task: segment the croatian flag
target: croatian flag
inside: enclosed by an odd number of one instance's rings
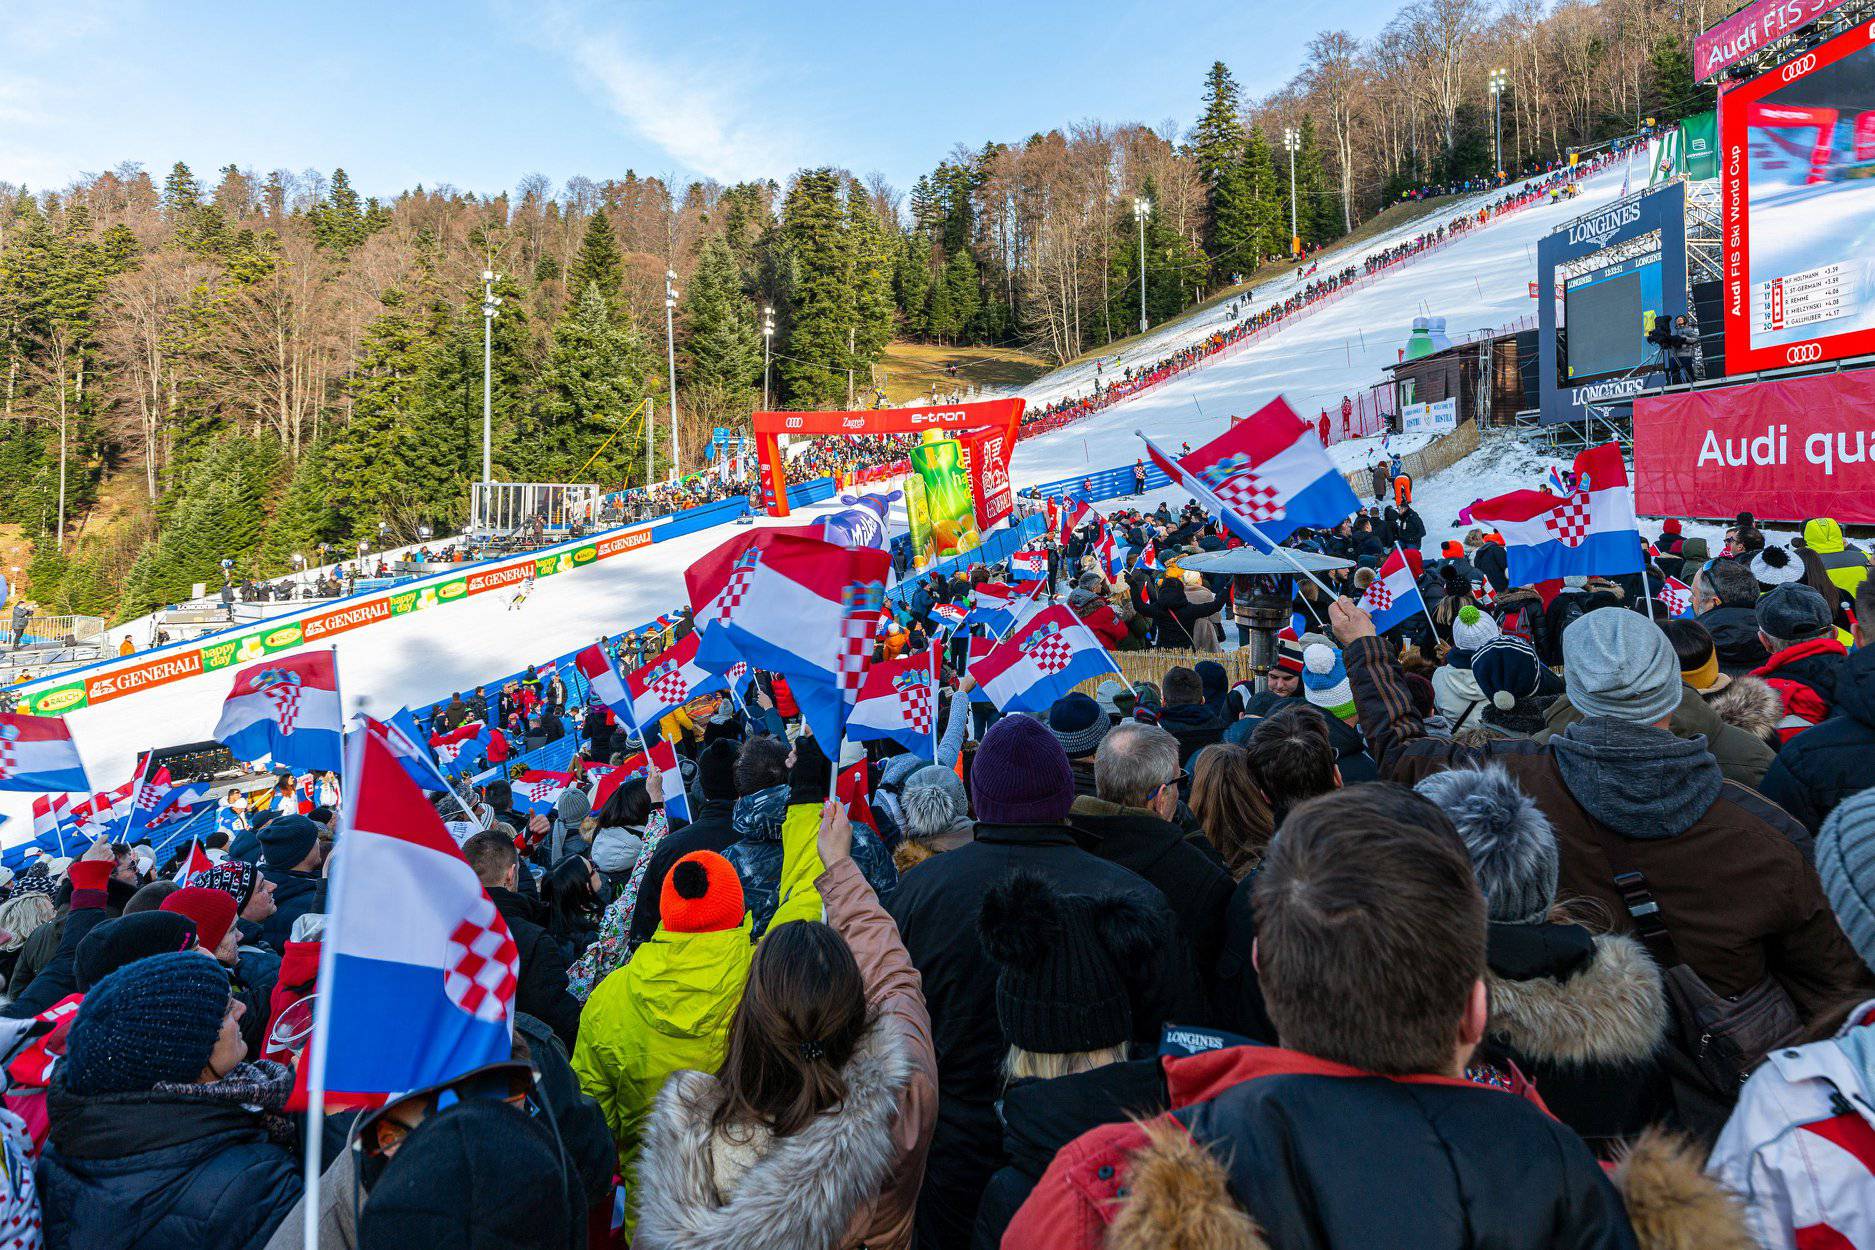
[[[1025,611],[1034,601],[1043,585],[1040,581],[1016,583],[1012,585],[996,584],[985,584],[974,587],[975,604],[965,620],[965,624],[982,624],[992,633],[1000,636],[1021,619]]]
[[[1414,557],[1421,557],[1418,551],[1406,553],[1397,544],[1378,569],[1378,575],[1363,595],[1360,606],[1372,616],[1376,630],[1382,633],[1425,611],[1424,599],[1418,586]],[[1423,556],[1419,567],[1423,570]]]
[[[847,726],[846,737],[849,742],[888,740],[898,743],[911,753],[929,758],[933,755],[933,732],[936,716],[936,647],[869,667]]]
[[[199,839],[192,839],[188,853],[172,878],[179,886],[188,886],[191,876],[211,870],[214,866],[202,847]]]
[[[62,855],[67,853],[67,846],[78,842],[81,836],[70,811],[70,798],[67,794],[41,795],[33,801],[32,813],[34,844],[52,852]]]
[[[80,792],[89,790],[90,784],[68,726],[60,718],[0,713],[0,790],[38,792]]]
[[[1156,541],[1149,537],[1138,553],[1137,565],[1153,568],[1158,568],[1158,555],[1156,549]]]
[[[477,758],[492,741],[492,732],[484,722],[471,721],[455,730],[431,736],[429,742],[439,763],[454,773]]]
[[[724,626],[734,597],[728,593],[740,563],[750,551],[763,549],[783,535],[823,539],[822,529],[818,524],[810,526],[772,527],[751,530],[732,538],[693,563],[685,572],[685,582],[699,644],[695,657],[698,665],[711,673],[722,673],[746,658],[739,655]]]
[[[1062,512],[1059,539],[1060,544],[1065,546],[1074,532],[1084,524],[1098,517],[1093,508],[1084,500],[1075,499],[1068,502]]]
[[[127,781],[114,789],[97,793],[72,807],[69,811],[79,833],[89,839],[113,833],[131,814],[135,782]]]
[[[865,825],[877,831],[877,822],[869,801],[870,796],[868,762],[865,758],[861,758],[852,765],[839,771],[836,778],[835,796],[841,803],[852,823]]]
[[[1474,518],[1494,525],[1505,538],[1510,582],[1519,586],[1572,576],[1642,572],[1645,564],[1634,509],[1633,494],[1619,445],[1610,443],[1580,452],[1575,461],[1576,491],[1562,498],[1533,490],[1516,491],[1473,505]]]
[[[884,583],[890,567],[889,552],[871,548],[848,548],[809,537],[782,534],[744,551],[716,600],[720,626],[736,653],[756,667],[783,675],[814,735],[829,744],[838,744],[874,645],[874,630],[884,598]]]
[[[967,615],[963,607],[953,603],[946,602],[934,605],[930,611],[930,615],[940,628],[955,629],[963,624]]]
[[[423,741],[411,712],[405,708],[395,713],[388,722],[380,722],[361,714],[360,719],[367,728],[379,735],[410,779],[427,792],[447,792],[452,788]]]
[[[1117,581],[1123,568],[1124,551],[1116,542],[1109,526],[1103,524],[1096,539],[1094,546],[1103,574],[1110,581]]]
[[[1093,633],[1062,604],[1039,611],[1023,626],[969,668],[991,703],[1006,714],[1023,711],[1042,713],[1081,681],[1121,670]]]
[[[368,727],[349,739],[340,845],[330,876],[330,901],[318,975],[317,1018],[310,1063],[323,1066],[328,1105],[376,1105],[388,1094],[435,1085],[480,1066],[509,1059],[519,952],[507,926],[441,820],[381,737]]]
[[[252,761],[265,757],[296,772],[338,770],[342,763],[342,722],[334,652],[324,650],[256,664],[238,672],[213,735],[239,760]]]
[[[700,694],[728,689],[725,677],[702,668],[695,660],[700,641],[694,632],[638,668],[625,675],[624,685],[629,704],[628,720],[641,730],[657,725],[660,720]]]
[[[689,822],[692,818],[680,765],[673,743],[661,738],[650,746],[648,753],[650,766],[656,768],[661,775],[665,811],[669,820]]]
[[[1024,580],[1044,578],[1046,574],[1048,563],[1046,550],[1026,548],[1012,554],[1009,559],[1009,566],[1012,577],[1021,574]]]
[[[551,816],[561,795],[572,783],[568,773],[539,770],[528,770],[516,775],[511,788],[512,797],[518,806],[531,813]]]
[[[574,658],[575,666],[588,682],[593,696],[630,724],[632,702],[623,679],[601,646],[596,643],[580,651]]]
[[[1689,585],[1675,578],[1667,577],[1664,584],[1656,594],[1655,598],[1666,606],[1672,619],[1687,619],[1693,617],[1692,606],[1693,593]]]
[[[1314,427],[1300,418],[1280,396],[1209,443],[1175,460],[1140,433],[1154,462],[1246,543],[1264,550],[1302,528],[1331,528],[1360,509],[1360,502],[1323,447]]]

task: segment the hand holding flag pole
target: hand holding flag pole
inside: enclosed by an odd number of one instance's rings
[[[1421,600],[1422,608],[1432,632],[1433,645],[1436,647],[1438,639],[1438,629],[1429,607],[1426,603],[1422,593]],[[1396,541],[1394,545],[1396,552],[1404,563],[1411,567],[1410,561],[1408,561],[1400,543]]]

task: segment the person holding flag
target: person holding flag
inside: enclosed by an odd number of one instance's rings
[[[1645,558],[1635,514],[1633,492],[1620,446],[1613,442],[1579,452],[1574,463],[1574,490],[1563,496],[1525,489],[1478,502],[1471,510],[1475,519],[1494,526],[1504,536],[1510,584],[1522,587],[1571,576],[1645,574]]]
[[[1418,578],[1423,575],[1423,557],[1418,550],[1407,551],[1396,543],[1394,550],[1379,567],[1377,575],[1360,600],[1361,607],[1374,618],[1375,628],[1383,634],[1408,621],[1416,614],[1424,615],[1435,639],[1438,633],[1418,585]]]
[[[939,651],[935,646],[900,658],[869,666],[847,727],[848,742],[893,741],[909,753],[934,760],[936,748]]]
[[[1045,714],[1053,703],[1083,681],[1108,673],[1122,672],[1092,632],[1064,605],[1055,605],[1039,612],[970,666],[969,671],[986,698],[1005,715],[1021,711]]]

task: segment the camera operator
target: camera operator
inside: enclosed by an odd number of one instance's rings
[[[1699,334],[1696,322],[1686,313],[1674,318],[1670,329],[1666,324],[1657,323],[1647,336],[1648,340],[1661,348],[1668,386],[1695,381],[1694,366]]]

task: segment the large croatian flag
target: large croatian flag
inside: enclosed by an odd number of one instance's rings
[[[1154,462],[1201,503],[1237,537],[1261,550],[1269,543],[1280,543],[1300,528],[1332,528],[1360,509],[1359,499],[1326,452],[1314,428],[1298,416],[1280,396],[1209,443],[1175,460],[1140,433]]]
[[[700,694],[728,689],[725,676],[707,671],[695,661],[700,639],[693,631],[676,644],[624,676],[624,687],[630,703],[629,720],[642,732],[656,725],[666,716]]]
[[[991,703],[1005,714],[1023,711],[1042,713],[1083,680],[1121,671],[1095,635],[1063,604],[1040,610],[1021,627],[982,658],[973,660],[969,670]]]
[[[783,674],[814,735],[825,744],[838,744],[871,655],[890,562],[889,553],[876,549],[842,547],[813,538],[782,534],[762,546],[751,545],[738,557],[731,575],[715,599],[719,626],[736,654],[759,669]]]
[[[1009,565],[1012,577],[1020,576],[1020,580],[1039,579],[1045,577],[1048,565],[1047,551],[1038,548],[1025,548],[1010,554]]]
[[[318,976],[318,1018],[310,1062],[323,1064],[327,1097],[332,1105],[371,1105],[389,1094],[430,1086],[481,1066],[508,1059],[520,959],[510,931],[445,826],[383,739],[368,726],[349,739],[340,844],[331,873],[329,908]]]
[[[250,666],[237,673],[213,736],[227,746],[237,759],[251,762],[264,756],[296,772],[338,770],[342,763],[342,722],[334,652],[322,650]]]
[[[892,740],[911,753],[931,758],[933,750],[933,731],[936,719],[936,661],[939,651],[934,647],[893,660],[869,666],[846,730],[847,741]]]
[[[1417,580],[1417,571],[1423,571],[1423,563],[1414,558],[1420,556],[1418,550],[1407,554],[1397,544],[1378,569],[1378,575],[1363,595],[1360,606],[1372,616],[1376,630],[1384,633],[1412,617],[1425,611],[1425,604]]]
[[[1084,524],[1100,520],[1099,514],[1084,500],[1069,500],[1061,512],[1059,538],[1059,544],[1066,546],[1071,535]]]
[[[693,613],[694,630],[700,642],[695,657],[698,665],[711,673],[724,673],[745,658],[739,655],[724,626],[729,604],[726,596],[741,561],[751,549],[762,549],[781,536],[823,538],[821,526],[769,527],[747,531],[723,543],[693,563],[685,572],[685,583]]]
[[[39,792],[87,792],[91,787],[68,727],[62,719],[21,714],[0,714],[0,790]]]
[[[1643,571],[1644,555],[1635,515],[1633,494],[1619,445],[1613,442],[1581,452],[1574,461],[1576,489],[1572,494],[1560,497],[1533,490],[1519,490],[1474,504],[1473,518],[1494,525],[1505,539],[1511,584],[1524,586],[1569,576],[1612,575]]]
[[[426,792],[446,792],[451,790],[450,782],[443,774],[423,740],[414,718],[407,708],[401,708],[386,722],[379,722],[361,714],[360,719],[384,741],[408,776]]]

